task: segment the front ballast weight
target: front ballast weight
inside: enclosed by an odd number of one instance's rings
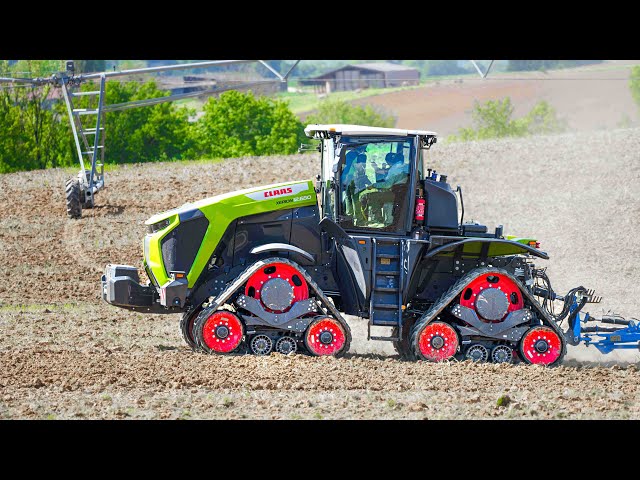
[[[349,350],[351,339],[350,328],[340,313],[303,268],[293,261],[278,257],[273,257],[253,263],[215,298],[211,297],[198,310],[184,316],[181,327],[186,341],[196,351],[212,354],[236,354],[251,353],[257,355],[268,355],[274,351],[283,354],[299,352],[315,356],[330,356],[341,357]]]

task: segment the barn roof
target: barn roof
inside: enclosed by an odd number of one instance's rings
[[[334,69],[312,78],[315,79],[322,79],[332,75],[336,72],[346,69],[357,69],[381,72],[401,71],[405,72],[410,71],[418,71],[417,69],[403,65],[394,64],[385,62],[381,62],[377,63],[350,64]]]

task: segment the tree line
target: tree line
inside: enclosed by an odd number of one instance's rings
[[[106,163],[135,163],[157,161],[231,158],[245,156],[296,153],[301,143],[309,140],[304,134],[304,126],[298,117],[289,110],[287,102],[266,97],[256,97],[250,92],[229,91],[208,99],[199,118],[194,120],[196,110],[170,102],[118,111],[108,112],[104,115]],[[49,85],[40,87],[18,86],[0,88],[0,173],[59,167],[76,166],[78,161],[65,103],[59,90]],[[315,114],[308,117],[306,123],[358,123],[376,126],[394,126],[394,118],[369,106],[362,107],[343,102],[328,101],[323,103]],[[154,81],[140,83],[135,81],[121,82],[110,80],[106,86],[104,104],[110,105],[167,96],[170,92],[161,90]],[[14,70],[29,68],[28,77],[46,76],[60,67],[52,63],[43,62],[32,65],[15,65]],[[74,108],[91,108],[96,106],[97,97],[81,96],[74,99]],[[98,90],[97,84],[86,82],[81,87],[81,91]],[[103,65],[81,64],[84,72]],[[94,117],[83,117],[83,125],[89,126],[85,119]]]
[[[210,97],[203,108],[204,114],[196,121],[189,121],[196,111],[170,102],[155,105],[105,113],[105,162],[110,163],[133,163],[155,161],[226,158],[250,155],[293,154],[305,138],[302,123],[288,108],[285,102],[263,97],[256,97],[250,92],[228,91],[216,98]],[[0,173],[76,165],[77,161],[71,129],[64,100],[51,98],[52,86],[36,88],[4,88],[0,93]],[[159,89],[154,81],[143,83],[109,81],[104,95],[106,105],[165,96],[169,93]],[[73,105],[77,108],[89,108],[89,96],[77,97]],[[95,90],[98,86],[86,83],[81,87],[83,91]]]

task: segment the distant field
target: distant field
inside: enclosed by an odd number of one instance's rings
[[[570,131],[590,131],[640,125],[639,109],[632,98],[629,89],[629,77],[632,65],[640,64],[639,60],[611,61],[592,66],[543,72],[510,72],[492,73],[485,79],[473,76],[431,83],[409,91],[381,94],[374,97],[355,99],[352,103],[378,105],[398,118],[396,127],[435,130],[442,137],[455,133],[462,127],[472,126],[472,110],[475,100],[482,102],[510,97],[514,106],[514,117],[524,116],[538,101],[547,100],[557,111],[559,117],[566,120]]]

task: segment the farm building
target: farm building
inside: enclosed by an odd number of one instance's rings
[[[348,65],[300,82],[303,85],[313,85],[317,93],[326,93],[367,88],[385,88],[419,84],[420,73],[417,69],[392,63],[366,63],[364,64]]]

